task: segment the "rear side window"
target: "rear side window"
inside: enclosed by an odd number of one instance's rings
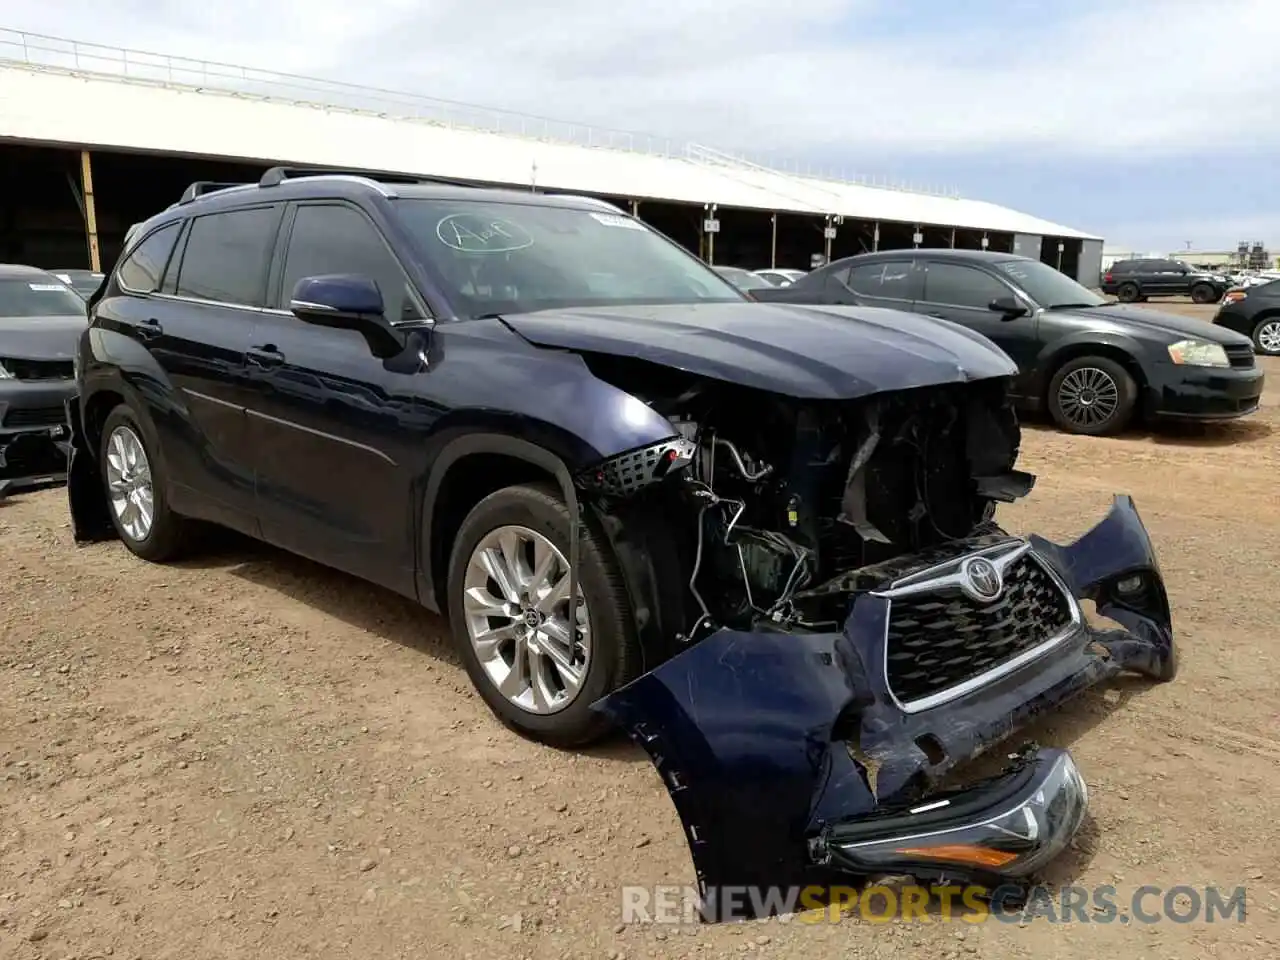
[[[869,297],[904,300],[914,300],[912,285],[912,263],[908,261],[884,261],[876,263],[854,266],[843,280],[856,293]]]
[[[180,221],[165,225],[151,234],[135,247],[121,264],[117,272],[117,279],[121,287],[133,293],[151,293],[157,289],[177,239],[181,225]]]
[[[175,291],[178,295],[233,305],[260,306],[264,304],[266,279],[280,211],[274,206],[210,214],[195,218],[192,222],[183,254]]]

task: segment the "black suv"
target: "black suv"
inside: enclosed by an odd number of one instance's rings
[[[1168,681],[1178,668],[1168,602],[1153,548],[1131,499],[1119,496],[1094,530],[1069,546],[1002,532],[992,513],[1030,490],[1034,477],[1015,469],[1021,434],[1007,394],[1016,366],[984,336],[927,317],[856,308],[754,303],[702,262],[612,205],[593,199],[331,174],[298,176],[276,167],[254,185],[190,188],[178,204],[141,224],[90,306],[89,327],[79,342],[69,494],[76,541],[118,536],[138,556],[160,562],[190,546],[193,520],[219,523],[370,580],[448,614],[460,658],[487,705],[512,728],[554,744],[579,745],[618,725],[646,749],[677,800],[700,876],[708,885],[789,885],[816,871],[1020,878],[1062,850],[1083,820],[1086,791],[1064,751],[1030,751],[1008,772],[945,802],[912,804],[955,765],[1091,685],[1125,670]],[[1081,597],[1119,625],[1100,629],[1084,618]]]
[[[1226,275],[1199,270],[1179,261],[1167,259],[1144,258],[1115,261],[1104,273],[1101,286],[1104,293],[1115,296],[1122,302],[1141,302],[1151,297],[1188,296],[1197,304],[1216,303],[1233,283]]]
[[[1232,419],[1257,410],[1265,380],[1248,339],[1219,326],[1146,308],[1111,303],[1044,262],[1007,254],[946,249],[882,251],[846,258],[811,273],[787,287],[756,291],[756,300],[776,302],[883,307],[923,314],[960,324],[993,340],[1020,368],[1013,390],[1020,405],[1031,410],[1046,409],[1061,428],[1073,433],[1099,435],[1119,432],[1137,415],[1170,419]]]

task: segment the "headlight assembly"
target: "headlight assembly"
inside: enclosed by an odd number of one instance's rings
[[[1230,362],[1223,347],[1219,345],[1194,339],[1185,339],[1170,345],[1167,349],[1172,362],[1180,365],[1210,367],[1230,367]]]

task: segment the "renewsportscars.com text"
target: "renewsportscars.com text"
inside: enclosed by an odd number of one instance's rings
[[[700,894],[695,887],[673,885],[652,887],[630,886],[622,888],[622,923],[689,924],[702,919],[726,921],[774,915],[782,922],[815,923],[838,922],[845,916],[872,922],[904,921],[926,923],[946,922],[981,923],[993,920],[1008,923],[1028,922],[1125,924],[1246,922],[1246,888],[1144,885],[1123,894],[1111,885],[988,889],[980,886],[815,886],[783,888],[737,887],[711,888]]]

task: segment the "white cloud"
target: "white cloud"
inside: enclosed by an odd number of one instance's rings
[[[505,0],[368,0],[354,5],[318,0],[291,9],[245,0],[200,5],[174,0],[8,0],[2,25],[61,36],[356,82],[589,123],[789,156],[999,150],[1088,156],[1183,154],[1234,149],[1270,149],[1280,144],[1272,100],[1280,90],[1280,7],[1263,0],[1130,0],[1058,10],[1035,30],[1035,6],[1012,5],[1004,21],[975,6],[972,26],[933,36],[926,20],[921,36],[861,37],[859,28],[890,0],[808,0],[788,7],[773,0],[650,0],[646,4]]]

